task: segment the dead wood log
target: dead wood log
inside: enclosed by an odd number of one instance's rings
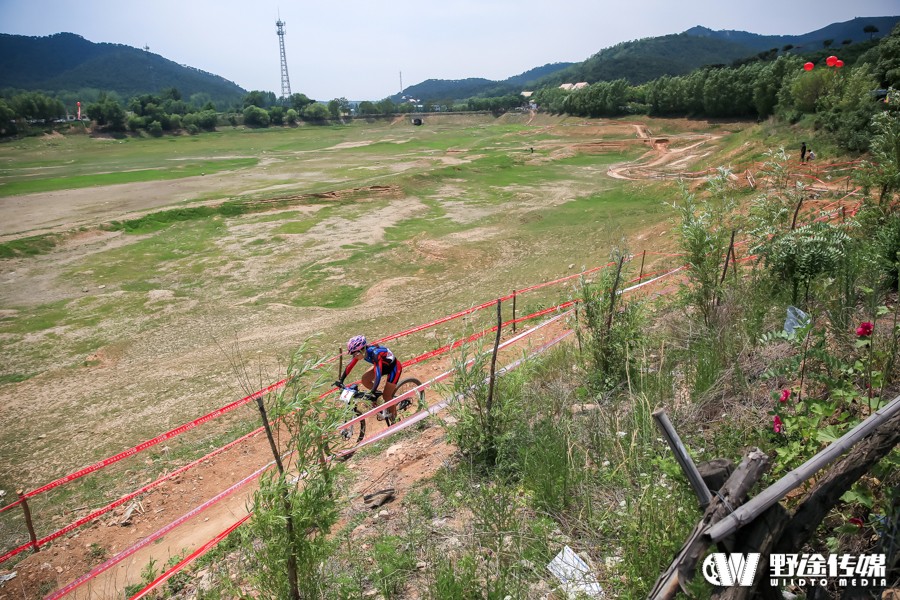
[[[746,456],[719,492],[712,499],[701,520],[691,533],[684,545],[669,567],[658,579],[648,598],[652,600],[670,599],[692,579],[698,562],[705,553],[710,543],[708,537],[704,535],[708,527],[722,519],[743,502],[749,492],[765,471],[768,465],[768,457],[761,450],[753,448]]]
[[[756,518],[752,524],[738,532],[734,541],[735,550],[744,553],[759,553],[760,557],[753,586],[735,586],[722,589],[713,594],[712,598],[719,600],[748,600],[752,598],[760,598],[766,600],[782,600],[782,595],[780,590],[771,586],[769,578],[765,576],[769,571],[769,556],[780,537],[783,530],[790,518],[788,511],[779,504],[775,504]]]

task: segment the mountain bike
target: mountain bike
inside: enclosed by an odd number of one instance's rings
[[[352,411],[354,415],[358,416],[379,405],[382,395],[382,391],[369,392],[364,390],[360,390],[358,384],[340,386],[341,392],[338,400],[347,405]],[[397,410],[397,418],[386,417],[385,422],[388,427],[398,422],[406,415],[416,413],[427,408],[424,389],[418,392],[396,404]],[[343,456],[349,458],[353,452],[346,452],[357,445],[364,439],[367,430],[365,418],[340,432],[343,443]],[[399,382],[395,390],[394,399],[422,385],[421,381],[415,378],[405,378]]]

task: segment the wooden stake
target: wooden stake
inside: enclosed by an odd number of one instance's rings
[[[574,311],[576,327],[576,336],[578,343],[579,350],[579,354],[583,353],[582,344],[582,337],[579,322],[579,303],[576,303],[574,307]]]
[[[801,198],[796,207],[791,226],[791,230],[794,230],[795,228],[799,212],[803,202],[803,198]]]
[[[487,415],[488,434],[492,436],[493,428],[493,416],[492,409],[497,357],[501,335],[502,323],[501,302],[498,298],[497,305],[497,328],[490,369],[489,387],[486,407]]]
[[[514,335],[516,332],[516,290],[513,290],[512,295],[512,331]]]
[[[617,290],[625,257],[623,254],[620,258],[613,287],[611,291],[610,308],[606,326],[606,334],[608,338],[611,329],[614,312],[615,300],[617,296]]]
[[[730,243],[725,258],[723,272],[720,281],[721,285],[724,281],[726,277],[730,259],[731,259],[733,254],[735,234],[735,230],[732,230]]]
[[[24,490],[17,490],[17,492],[24,514],[26,524],[29,534],[33,551],[35,552],[39,552],[39,548],[30,510],[26,499]]]
[[[261,416],[263,424],[274,458],[277,467],[280,474],[284,475],[284,468],[273,435],[268,419],[262,396],[258,396],[256,400]]]
[[[711,494],[689,454],[667,416],[664,409],[659,409],[651,414],[658,427],[667,441],[685,475],[693,488],[702,508],[708,506],[712,498]]]
[[[644,250],[642,254],[642,257],[638,281],[641,282],[643,277],[644,263],[645,265],[646,250]]]
[[[337,378],[340,379],[343,373],[343,346],[339,346],[339,354],[338,371]]]

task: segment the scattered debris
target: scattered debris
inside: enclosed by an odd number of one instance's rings
[[[395,495],[395,488],[387,488],[367,495],[363,497],[365,503],[372,509],[378,508],[394,499]]]
[[[590,571],[588,566],[567,544],[546,567],[562,584],[564,593],[571,599],[582,597],[594,599],[604,598],[605,594],[597,579]]]
[[[119,526],[127,526],[131,524],[131,519],[134,512],[138,507],[138,503],[134,502],[126,509],[124,514],[122,518],[119,522]]]
[[[18,573],[14,571],[9,573],[0,575],[0,586],[1,586],[7,582],[15,578],[17,574]]]

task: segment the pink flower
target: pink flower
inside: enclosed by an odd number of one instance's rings
[[[867,337],[871,335],[873,331],[874,327],[871,322],[862,322],[857,329],[856,333],[858,337]]]
[[[782,390],[781,395],[779,400],[781,403],[785,403],[790,398],[791,394],[791,390],[787,389],[783,389],[785,390]]]
[[[857,525],[858,528],[862,529],[864,525],[863,520],[857,517],[853,517],[848,520],[849,523]]]
[[[773,419],[773,431],[776,433],[784,433],[784,426],[779,416],[775,415]]]

